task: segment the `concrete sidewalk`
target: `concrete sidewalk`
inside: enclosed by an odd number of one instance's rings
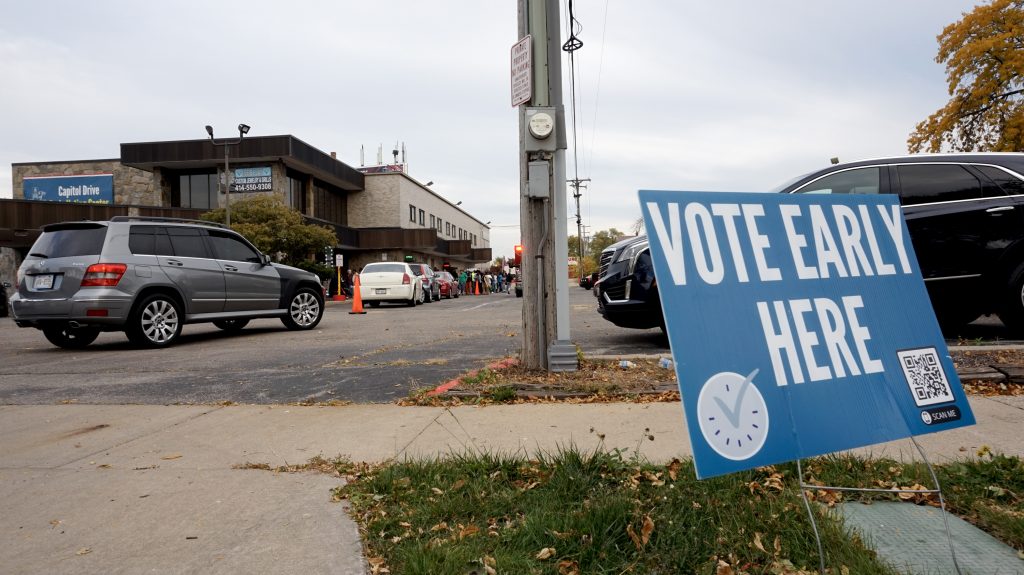
[[[232,468],[244,463],[300,464],[315,456],[344,455],[355,461],[380,461],[395,457],[430,457],[451,452],[492,451],[531,453],[573,444],[583,449],[602,447],[635,450],[654,462],[690,454],[680,404],[567,404],[563,403],[442,408],[359,405],[332,407],[252,406],[130,406],[74,405],[0,407],[0,560],[4,573],[226,573],[253,572],[294,573],[365,573],[358,532],[340,504],[330,502],[330,490],[342,481],[317,474],[281,474]],[[1024,456],[1024,443],[1019,440],[1024,397],[970,398],[979,425],[918,438],[933,462],[970,456],[982,445],[1006,454]],[[912,458],[917,455],[907,441],[864,449],[865,454]]]

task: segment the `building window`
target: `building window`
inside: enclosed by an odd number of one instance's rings
[[[410,204],[409,209],[409,211],[410,221],[414,223],[416,222],[416,214],[417,212],[416,207]]]
[[[472,234],[472,245],[475,246],[476,244],[476,235],[474,234]]]
[[[313,195],[314,209],[313,217],[340,225],[347,225],[347,197],[343,191],[318,180],[314,180],[313,187]]]
[[[446,222],[445,225],[445,232],[446,236],[451,237],[451,226],[450,222]]]
[[[436,220],[435,216],[431,214],[430,217],[430,227],[436,229]]]
[[[425,225],[425,214],[424,210],[420,209],[418,210],[419,220],[419,225]]]
[[[219,207],[218,194],[218,179],[216,173],[206,173],[202,174],[183,174],[178,177],[177,196],[176,201],[172,197],[172,204],[178,207],[200,209],[211,209]]]
[[[305,186],[303,180],[289,176],[287,180],[288,187],[287,188],[285,201],[288,206],[302,213],[305,213]]]

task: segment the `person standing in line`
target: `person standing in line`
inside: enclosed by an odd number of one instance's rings
[[[465,270],[464,270],[459,273],[458,281],[459,287],[459,291],[460,295],[465,294],[465,290],[467,281],[467,274]]]

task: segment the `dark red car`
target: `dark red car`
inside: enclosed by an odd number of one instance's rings
[[[435,272],[435,279],[440,287],[439,297],[449,299],[459,297],[459,289],[458,282],[451,273],[442,270]]]

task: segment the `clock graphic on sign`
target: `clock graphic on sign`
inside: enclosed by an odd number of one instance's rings
[[[756,369],[746,376],[731,372],[722,372],[714,375],[704,383],[697,401],[697,416],[702,434],[710,447],[722,457],[738,461],[750,458],[762,448],[767,436],[769,424],[768,410],[764,398],[753,382],[760,369]]]

